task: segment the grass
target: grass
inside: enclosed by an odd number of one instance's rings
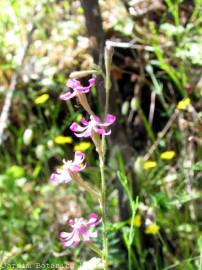
[[[201,12],[202,4],[201,0],[194,1],[190,10],[186,10],[186,1],[163,1],[164,9],[163,14],[155,13],[154,19],[148,16],[137,20],[131,16],[130,21],[134,21],[134,31],[125,35],[119,22],[129,16],[124,10],[120,0],[112,1],[119,2],[122,19],[103,1],[99,1],[105,22],[106,32],[112,36],[116,35],[125,42],[136,37],[136,27],[140,27],[143,34],[138,39],[140,45],[152,46],[153,52],[126,49],[124,53],[114,50],[112,68],[118,65],[121,71],[116,82],[121,96],[120,112],[123,103],[137,97],[139,106],[135,111],[131,107],[118,119],[128,134],[129,142],[134,149],[134,154],[129,165],[125,163],[121,153],[116,157],[114,147],[107,149],[106,161],[108,165],[106,169],[108,217],[107,229],[109,246],[109,261],[110,269],[166,270],[171,269],[202,270],[201,227],[201,158],[202,154],[201,139],[201,87],[198,83],[202,64],[201,47]],[[78,103],[62,103],[58,98],[71,71],[79,69],[92,69],[92,59],[89,53],[89,45],[85,46],[85,36],[84,21],[80,5],[69,1],[47,1],[40,7],[36,19],[36,28],[31,45],[21,72],[21,76],[14,93],[7,127],[4,133],[3,143],[0,147],[0,233],[0,266],[4,269],[12,269],[11,264],[19,265],[53,264],[56,270],[67,263],[70,269],[78,269],[83,262],[97,256],[82,244],[75,249],[62,249],[58,238],[60,231],[68,227],[65,223],[68,218],[87,215],[91,212],[99,212],[99,208],[88,194],[81,192],[75,184],[69,185],[52,186],[49,180],[50,175],[63,159],[72,157],[74,148],[79,142],[70,132],[68,127],[72,121],[77,121],[81,116],[82,110]],[[0,82],[0,103],[2,107],[11,79],[17,67],[15,58],[26,38],[26,28],[35,5],[35,1],[9,1],[5,0],[0,3]],[[85,151],[89,166],[84,173],[85,179],[95,186],[99,186],[100,179],[95,150],[92,145]],[[126,220],[119,220],[119,199],[120,185],[124,189],[124,204],[129,206],[131,216]],[[192,103],[183,110],[179,110],[173,118],[178,102],[189,96]],[[72,142],[61,144],[55,143],[55,138],[60,135],[72,137]],[[175,150],[175,157],[167,160],[161,158],[161,153],[168,150]],[[35,98],[47,93],[51,97],[43,104],[35,104]],[[156,166],[147,170],[144,169],[144,157],[156,162]],[[31,129],[33,133],[29,143],[25,144],[24,135],[25,129]],[[90,101],[97,110],[96,88],[92,94]],[[112,13],[116,22],[110,23],[106,17],[107,11]],[[119,58],[119,54],[128,64],[124,66]],[[93,244],[100,248],[101,239]],[[148,155],[151,147],[156,144],[154,151]],[[150,115],[152,105],[154,109],[153,119]],[[140,129],[144,133],[146,140],[141,136]],[[132,81],[130,75],[134,75],[136,79]],[[134,182],[138,185],[134,191]],[[78,37],[83,40],[80,44]]]

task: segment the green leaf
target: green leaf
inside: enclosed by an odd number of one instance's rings
[[[196,163],[193,165],[193,170],[198,171],[202,171],[202,161],[200,161]]]

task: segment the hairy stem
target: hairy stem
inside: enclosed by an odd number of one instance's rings
[[[100,170],[101,178],[101,200],[100,204],[102,215],[102,222],[103,230],[102,234],[103,242],[103,248],[102,257],[104,270],[107,270],[108,268],[108,242],[107,237],[106,218],[106,187],[105,174],[104,170],[105,170],[104,156],[105,150],[105,139],[103,135],[102,142],[102,155],[99,155]]]
[[[73,177],[72,177],[77,184],[84,189],[94,196],[95,198],[100,199],[101,196],[99,192],[92,187],[91,186],[91,185],[87,183],[87,182],[82,179],[80,175],[76,174],[77,175],[73,175]]]

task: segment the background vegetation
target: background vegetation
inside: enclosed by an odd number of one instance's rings
[[[113,129],[112,138],[109,142],[107,161],[108,197],[109,237],[111,269],[127,269],[127,253],[131,220],[130,201],[138,198],[132,226],[134,235],[132,247],[134,269],[156,269],[160,270],[175,269],[202,269],[202,239],[201,235],[202,215],[201,207],[202,183],[202,146],[201,130],[202,124],[202,0],[158,0],[148,1],[100,0],[99,5],[103,29],[98,28],[94,38],[88,36],[90,29],[85,27],[85,1],[58,0],[1,0],[0,5],[0,106],[2,111],[8,92],[13,89],[13,96],[8,116],[0,125],[7,125],[0,139],[0,266],[4,269],[13,269],[9,264],[28,264],[41,263],[58,264],[61,269],[78,269],[81,264],[95,255],[82,245],[74,249],[63,250],[58,238],[59,232],[66,227],[66,220],[71,217],[83,216],[100,211],[89,195],[78,190],[74,184],[54,186],[49,182],[49,176],[63,158],[72,157],[74,150],[82,150],[86,153],[89,166],[85,172],[85,178],[95,186],[100,182],[95,150],[89,142],[82,144],[68,131],[71,121],[80,119],[82,110],[78,103],[61,102],[58,97],[65,89],[65,84],[71,71],[91,69],[95,67],[96,57],[94,52],[96,37],[103,32],[103,44],[106,39],[113,41],[114,49],[111,72],[113,82],[110,112],[118,115],[118,123]],[[102,94],[99,86],[93,89],[90,101],[96,112],[102,112]],[[101,58],[102,46],[98,52]],[[67,261],[70,266],[63,266]]]

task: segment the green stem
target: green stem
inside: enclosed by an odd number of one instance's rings
[[[108,246],[107,231],[106,220],[107,222],[106,211],[106,192],[105,169],[105,136],[102,136],[101,146],[101,150],[100,152],[100,147],[97,147],[98,152],[99,156],[100,169],[101,181],[101,195],[100,206],[102,214],[102,223],[103,229],[102,233],[103,243],[103,253],[102,251],[103,268],[104,270],[108,270]],[[111,86],[110,75],[111,64],[112,60],[113,48],[106,43],[105,50],[105,70],[106,74],[105,79],[105,89],[106,93],[105,108],[105,116],[107,115],[109,106],[109,94]]]
[[[128,255],[128,262],[129,270],[132,270],[132,246],[134,235],[134,222],[136,213],[137,212],[132,210],[132,216],[130,228],[129,239]]]
[[[102,215],[102,223],[103,229],[102,233],[103,243],[103,248],[102,257],[104,270],[108,270],[108,242],[107,237],[106,218],[106,186],[105,175],[104,171],[105,167],[104,159],[105,147],[104,148],[105,140],[103,135],[102,142],[102,155],[99,155],[100,168],[101,180],[101,200],[100,204]]]
[[[79,174],[72,174],[72,179],[74,179],[74,180],[78,185],[79,186],[83,188],[83,189],[87,191],[97,199],[101,199],[99,198],[101,197],[99,192],[92,187],[86,182],[83,180]]]
[[[85,244],[100,257],[102,257],[102,252],[91,242]]]

